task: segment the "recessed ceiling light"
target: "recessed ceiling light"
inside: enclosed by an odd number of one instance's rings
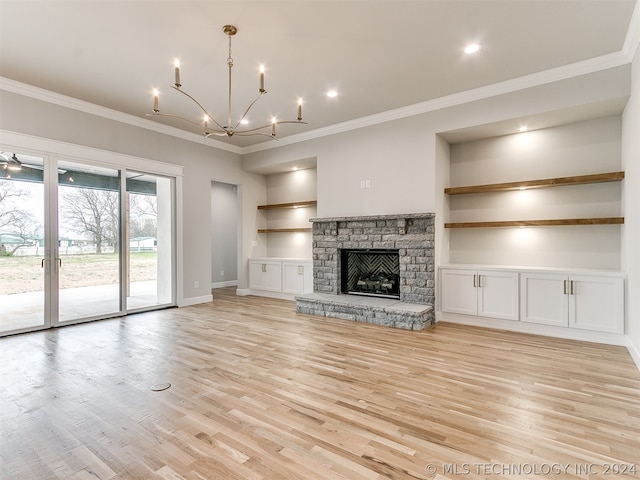
[[[330,90],[326,93],[327,97],[328,97],[332,98],[337,97],[338,93],[336,90]]]
[[[519,131],[522,132],[526,132],[528,129],[528,127],[526,126],[521,126],[520,128],[519,126]]]
[[[468,44],[464,49],[464,53],[466,54],[470,54],[475,53],[479,51],[481,47],[479,44]]]
[[[239,122],[243,125],[245,125],[249,124],[249,121],[247,119],[243,119]]]

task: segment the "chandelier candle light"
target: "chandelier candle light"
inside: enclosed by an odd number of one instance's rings
[[[229,51],[227,60],[228,70],[228,109],[226,126],[220,123],[194,98],[183,90],[180,78],[180,68],[179,61],[175,60],[175,81],[172,88],[186,96],[197,105],[204,114],[203,122],[199,123],[177,115],[161,113],[159,109],[159,90],[154,90],[153,112],[146,116],[159,116],[175,118],[190,123],[199,127],[203,125],[205,138],[212,136],[226,136],[230,137],[234,135],[242,136],[261,135],[276,139],[276,125],[283,124],[307,124],[302,119],[302,99],[298,99],[297,108],[297,119],[280,121],[273,117],[270,123],[253,128],[243,129],[238,127],[247,123],[246,117],[252,107],[263,95],[267,93],[264,87],[265,83],[265,76],[264,65],[260,65],[258,97],[250,103],[238,121],[233,125],[232,120],[232,74],[233,60],[231,50],[231,37],[237,33],[238,29],[232,25],[225,25],[222,30],[229,38]],[[271,133],[269,134],[260,131],[271,127]],[[215,128],[209,128],[209,119],[215,124]]]

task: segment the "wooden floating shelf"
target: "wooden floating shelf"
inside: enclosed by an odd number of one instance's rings
[[[257,207],[259,210],[264,209],[274,209],[295,208],[299,208],[304,207],[313,206],[317,205],[317,201],[308,201],[296,202],[276,204],[260,205]]]
[[[258,233],[288,233],[311,232],[313,228],[285,228],[281,229],[258,229]]]
[[[506,227],[561,226],[588,225],[615,225],[624,224],[624,217],[607,217],[603,218],[562,219],[552,220],[530,220],[508,221],[471,222],[447,223],[443,224],[445,228],[483,228]]]
[[[477,193],[482,193],[513,190],[535,188],[542,188],[560,186],[577,185],[620,181],[624,179],[624,171],[616,172],[597,174],[555,178],[535,180],[481,185],[445,188],[444,193],[450,195],[455,195]]]

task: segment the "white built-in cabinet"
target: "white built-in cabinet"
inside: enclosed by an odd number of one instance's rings
[[[624,333],[624,279],[620,277],[578,274],[550,273],[521,273],[521,321],[612,333]]]
[[[441,269],[442,301],[441,305],[443,312],[472,315],[510,320],[518,320],[518,273],[506,271],[453,269]]]
[[[274,258],[249,259],[249,284],[251,292],[259,295],[280,297],[279,293],[291,295],[309,293],[313,291],[313,264],[311,259]],[[270,296],[270,292],[276,294]]]
[[[440,307],[442,320],[447,320],[447,314],[467,316],[470,320],[464,323],[482,323],[482,318],[519,321],[519,325],[535,324],[584,331],[624,334],[624,274],[620,272],[590,272],[550,271],[505,267],[494,270],[475,267],[456,267],[440,268]],[[541,333],[549,333],[554,331],[541,331]]]

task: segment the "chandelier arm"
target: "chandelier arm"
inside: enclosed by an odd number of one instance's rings
[[[263,129],[272,127],[272,125],[287,124],[307,124],[309,123],[296,120],[292,120],[290,121],[278,121],[267,124],[257,127],[251,129],[238,131],[234,131],[234,135],[246,134],[259,131]],[[268,135],[267,133],[263,135]]]
[[[180,88],[174,86],[170,86],[175,90],[181,93],[190,99],[201,109],[203,113],[217,125],[221,130],[226,131],[225,127],[224,127],[210,114],[207,111],[197,100],[187,93]],[[181,117],[175,117],[178,118],[183,118]],[[195,122],[190,121],[194,124]],[[201,124],[196,124],[199,125]]]
[[[266,91],[262,93],[250,103],[243,114],[233,128],[235,130],[236,130],[248,113],[253,106],[262,96]],[[259,128],[263,128],[265,127],[261,127]]]
[[[278,138],[270,134],[260,132],[256,132],[252,133],[243,132],[237,133],[237,132],[233,135],[240,136],[264,136],[276,141],[278,141]]]
[[[234,132],[237,134],[245,134],[258,131],[267,128],[269,128],[274,124],[270,123],[261,126],[246,130],[243,130],[239,132]]]
[[[275,123],[276,125],[283,124],[308,124],[308,122],[304,122],[300,120],[291,120],[289,121],[276,121]]]
[[[202,124],[177,115],[171,114],[167,114],[159,112],[155,112],[151,113],[147,113],[146,116],[159,116],[173,118],[181,120],[189,123],[195,126],[202,128]]]

